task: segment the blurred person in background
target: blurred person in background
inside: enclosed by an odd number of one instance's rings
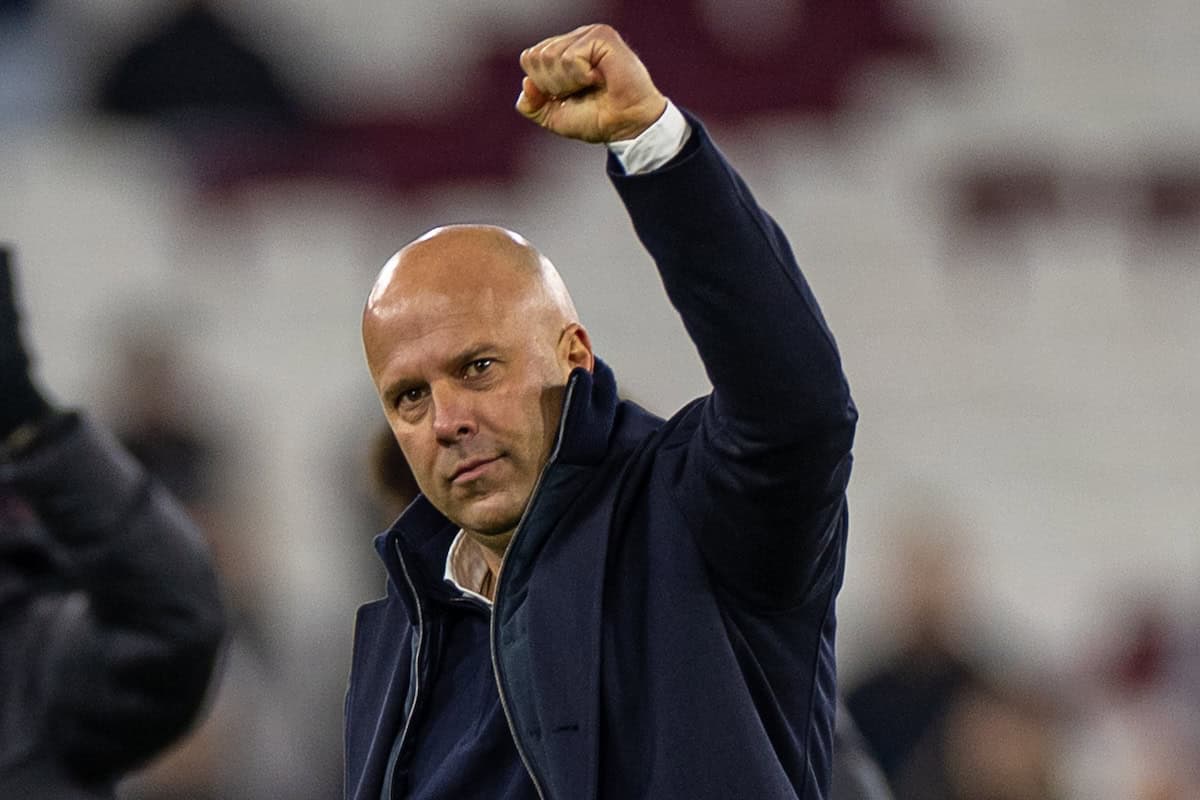
[[[374,494],[385,523],[390,525],[420,493],[416,480],[390,428],[384,426],[372,439],[369,457],[370,471],[370,482],[374,489]]]
[[[1192,800],[1200,796],[1200,635],[1195,624],[1196,614],[1174,610],[1160,594],[1161,587],[1139,586],[1131,593],[1113,593],[1117,597],[1115,618],[1110,620],[1101,647],[1086,649],[1072,677],[1076,698],[1064,771],[1073,790],[1072,798],[1150,800]]]
[[[272,569],[260,531],[236,505],[232,476],[239,472],[224,432],[231,419],[214,413],[205,401],[205,390],[213,383],[211,375],[197,375],[177,330],[143,316],[121,327],[118,367],[108,376],[117,395],[127,386],[138,386],[136,396],[114,407],[109,419],[122,444],[182,503],[207,540],[220,575],[227,603],[228,629],[222,672],[204,722],[122,787],[122,796],[134,800],[261,800],[281,796],[303,800],[326,798],[340,779],[340,748],[318,753],[308,745],[315,728],[306,724],[317,701],[309,695],[307,715],[295,713],[295,695],[287,690],[285,631],[279,619],[272,615]],[[315,655],[306,666],[310,674],[321,675]],[[343,667],[330,682],[345,680]]]
[[[925,511],[892,535],[905,548],[896,563],[894,595],[901,615],[891,626],[900,636],[893,653],[873,665],[868,675],[847,690],[847,705],[859,724],[869,750],[877,756],[896,797],[929,800],[1051,800],[1059,796],[1055,772],[1057,727],[1061,712],[1044,698],[1046,678],[1025,675],[1015,689],[1016,675],[1006,675],[985,657],[989,648],[1003,645],[972,642],[965,632],[980,625],[967,618],[971,589],[965,579],[968,563],[961,550],[956,523]]]
[[[213,672],[225,624],[216,574],[206,545],[178,502],[102,429],[84,416],[51,406],[30,376],[30,360],[22,343],[8,251],[0,250],[0,529],[0,798],[111,798],[116,780],[178,738],[195,719]]]
[[[971,646],[960,637],[962,601],[967,594],[962,579],[964,564],[949,537],[922,531],[920,537],[896,537],[908,545],[898,562],[895,586],[902,615],[892,627],[900,637],[894,652],[871,667],[870,673],[847,690],[847,704],[868,744],[893,786],[899,786],[917,749],[946,716],[959,690],[981,684],[983,679],[970,656]]]
[[[928,800],[1057,800],[1063,796],[1057,768],[1057,710],[1029,687],[1011,688],[996,678],[961,687],[951,697],[943,714],[916,745],[895,782],[898,797]]]
[[[844,573],[845,502],[856,416],[835,344],[781,232],[715,148],[697,119],[685,116],[657,90],[641,62],[614,30],[599,24],[546,40],[522,54],[521,114],[560,136],[609,145],[609,173],[705,363],[715,389],[666,422],[619,398],[613,372],[598,359],[555,268],[525,240],[504,229],[472,225],[436,229],[400,251],[383,269],[363,313],[364,346],[373,381],[422,493],[377,544],[390,578],[387,597],[359,610],[347,704],[347,796],[355,798],[829,797],[835,690],[834,601]]]

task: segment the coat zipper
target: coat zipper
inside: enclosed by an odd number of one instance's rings
[[[424,639],[423,608],[418,594],[411,578],[399,546],[399,542],[395,542],[395,548],[402,572],[415,605],[417,618],[414,635],[415,639],[410,669],[411,673],[412,696],[400,735],[393,748],[385,775],[384,783],[388,798],[392,796],[395,769],[401,754],[414,717],[421,691],[420,660]]]
[[[501,593],[505,562],[503,560],[496,581],[495,603],[493,603],[490,630],[490,645],[492,665],[501,705],[519,756],[528,774],[540,800],[545,800],[546,796],[536,775],[521,740],[521,736],[515,726],[500,673],[497,642],[498,634],[498,616],[496,612]],[[558,457],[572,397],[577,383],[577,379],[571,379],[568,384],[566,394],[563,401],[563,413],[559,423],[555,447],[538,477],[509,545],[510,552],[517,539],[532,509],[545,476]]]

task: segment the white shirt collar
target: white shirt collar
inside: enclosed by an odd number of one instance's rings
[[[445,580],[465,595],[483,601],[490,609],[492,602],[478,591],[483,585],[484,578],[489,573],[489,568],[478,543],[468,537],[464,530],[460,529],[448,551],[444,575]]]

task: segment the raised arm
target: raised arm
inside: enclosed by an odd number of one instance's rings
[[[844,501],[856,415],[833,338],[780,228],[757,204],[745,184],[716,149],[697,120],[689,119],[693,132],[681,151],[666,164],[643,174],[627,175],[614,158],[609,171],[644,245],[655,260],[667,291],[701,356],[715,391],[708,402],[695,407],[679,429],[687,438],[686,457],[675,494],[715,572],[733,588],[762,606],[793,606],[835,576],[845,530]],[[608,26],[588,26],[525,51],[520,61],[527,74],[517,109],[552,132],[572,138],[609,143],[638,136],[657,120],[666,104],[636,56]]]

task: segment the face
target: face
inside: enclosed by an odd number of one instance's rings
[[[467,530],[485,537],[507,537],[520,519],[557,433],[565,382],[574,366],[592,366],[584,330],[557,311],[528,270],[513,270],[511,248],[467,236],[465,241],[423,242],[405,249],[388,268],[394,273],[381,294],[378,284],[364,319],[364,341],[368,363],[389,423],[424,495],[447,517]]]

